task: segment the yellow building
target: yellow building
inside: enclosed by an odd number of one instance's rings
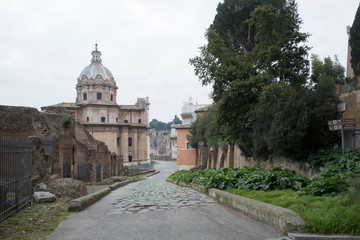
[[[75,103],[63,103],[41,108],[46,112],[55,111],[60,108],[65,108],[73,111],[75,120],[85,126],[88,132],[97,140],[104,142],[113,156],[116,156],[114,161],[123,160],[124,165],[130,165],[134,162],[141,161],[146,161],[150,159],[149,152],[149,102],[148,98],[138,98],[134,105],[118,105],[116,101],[118,87],[111,72],[102,64],[101,53],[97,48],[97,43],[95,49],[92,53],[91,63],[81,71],[76,84],[77,97]]]

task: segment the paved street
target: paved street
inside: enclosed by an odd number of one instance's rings
[[[210,198],[193,190],[165,182],[166,177],[175,171],[176,162],[160,162],[154,167],[161,172],[145,180],[133,183],[114,191],[93,205],[81,212],[73,213],[57,227],[48,239],[185,239],[271,239],[280,237],[280,233],[269,227],[261,224],[237,212],[220,205]]]

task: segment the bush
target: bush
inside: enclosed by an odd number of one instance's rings
[[[71,125],[71,116],[69,115],[65,115],[62,119],[62,123],[64,128],[69,128]]]
[[[299,191],[299,195],[312,195],[316,196],[329,195],[334,196],[342,192],[348,191],[350,186],[350,173],[341,173],[335,170],[329,169],[311,178],[310,183],[304,188]]]
[[[271,169],[265,169],[258,165],[251,167],[245,167],[241,169],[237,168],[223,168],[215,170],[209,170],[207,169],[194,172],[184,172],[173,178],[174,180],[189,183],[193,183],[199,185],[203,185],[206,189],[215,188],[222,190],[235,187],[240,189],[253,190],[277,190],[288,189],[299,190],[307,184],[308,180],[293,171],[283,169],[279,167]]]

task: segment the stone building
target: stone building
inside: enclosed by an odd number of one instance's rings
[[[45,112],[52,112],[60,108],[65,108],[73,111],[74,115],[75,121],[83,125],[94,138],[105,143],[112,155],[112,162],[119,162],[123,159],[124,165],[130,165],[134,162],[146,161],[150,159],[149,142],[149,137],[148,133],[149,127],[149,102],[148,98],[138,98],[134,105],[118,105],[116,100],[118,88],[111,72],[102,64],[101,53],[97,48],[97,43],[95,49],[92,53],[91,63],[82,70],[77,80],[76,89],[77,95],[75,103],[62,103],[41,108]]]

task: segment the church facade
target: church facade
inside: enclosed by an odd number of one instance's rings
[[[102,64],[101,53],[97,48],[97,43],[95,49],[92,53],[91,63],[83,69],[77,79],[76,90],[77,95],[75,103],[62,103],[41,108],[45,112],[50,112],[60,108],[65,108],[73,112],[75,121],[83,125],[90,134],[97,140],[104,142],[107,146],[113,158],[110,162],[120,160],[126,165],[131,165],[135,162],[141,162],[150,160],[149,146],[150,142],[149,135],[149,102],[148,98],[138,98],[134,105],[117,105],[117,85],[111,72]]]

